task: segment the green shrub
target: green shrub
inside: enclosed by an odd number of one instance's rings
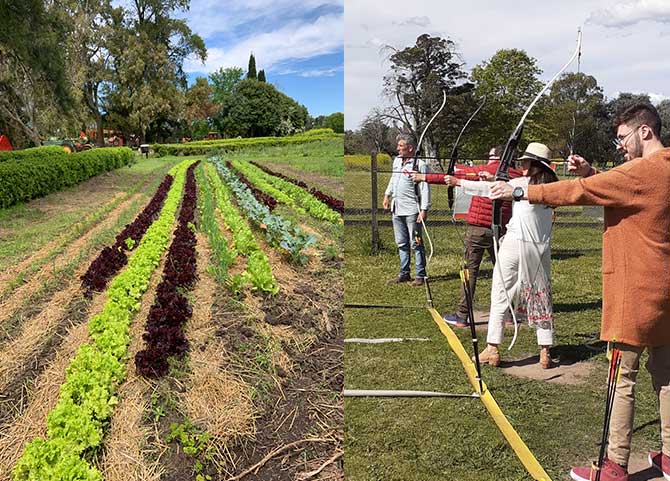
[[[123,147],[115,148],[94,149],[74,154],[68,154],[58,147],[42,147],[35,149],[26,149],[35,151],[19,159],[8,160],[0,163],[0,208],[4,208],[12,205],[49,194],[77,184],[89,178],[118,168],[130,164],[134,158],[134,154],[131,149]]]
[[[11,151],[0,151],[0,162],[3,162],[13,160],[31,160],[48,157],[51,158],[63,158],[69,154],[60,146],[51,145],[53,146],[47,146]]]
[[[305,136],[311,136],[330,135],[334,135],[335,133],[333,129],[329,128],[319,128],[315,129],[312,129],[298,135]]]
[[[152,144],[153,151],[160,157],[171,155],[177,156],[182,155],[186,156],[191,155],[207,155],[218,150],[233,151],[254,146],[274,146],[292,144],[302,144],[316,141],[342,137],[342,135],[333,133],[331,129],[317,129],[323,132],[315,134],[307,133],[284,137],[262,137],[231,139],[198,141],[181,144]]]

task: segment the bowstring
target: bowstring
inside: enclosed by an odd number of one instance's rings
[[[581,27],[578,27],[577,46],[576,51],[570,59],[565,65],[543,88],[537,95],[522,117],[517,127],[517,130],[524,123],[526,118],[536,103],[542,95],[554,82],[558,77],[577,56],[578,62],[578,69],[581,57],[581,44],[582,38]],[[494,271],[498,270],[507,301],[514,323],[514,336],[507,350],[511,350],[515,343],[518,335],[518,322],[515,312],[518,306],[513,306],[507,289],[504,280],[501,269],[498,262],[499,240],[494,239],[494,250],[496,258],[496,262],[494,266]],[[542,262],[543,255],[539,255],[539,246],[533,246],[537,249],[539,262],[535,274],[531,280],[530,286],[534,285],[541,267],[544,270]],[[516,301],[521,301],[520,296],[517,289]],[[550,285],[551,281],[550,277],[547,275],[548,284]],[[517,280],[517,287],[521,284],[517,278]]]

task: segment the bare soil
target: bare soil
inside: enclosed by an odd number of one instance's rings
[[[555,362],[554,367],[547,369],[542,369],[539,363],[539,354],[510,361],[503,360],[500,367],[505,373],[519,377],[550,382],[551,383],[567,385],[576,385],[585,382],[591,374],[595,368],[592,362],[586,361],[571,363],[567,363]]]
[[[309,479],[343,479],[342,463],[343,387],[343,317],[342,313],[343,291],[341,263],[322,263],[317,255],[306,268],[295,268],[267,251],[274,265],[282,265],[275,272],[282,290],[275,296],[255,296],[260,320],[275,329],[285,329],[285,336],[281,338],[281,347],[292,366],[291,370],[275,365],[274,388],[256,400],[256,407],[260,415],[256,422],[255,436],[240,436],[228,446],[229,455],[235,468],[228,471],[228,477],[222,479],[240,479],[256,481],[293,481],[301,479],[323,467],[321,471]],[[234,353],[250,356],[254,353],[240,353],[239,346],[263,342],[258,336],[264,329],[229,320],[219,333],[226,341],[227,349]],[[244,473],[255,466],[254,472]]]

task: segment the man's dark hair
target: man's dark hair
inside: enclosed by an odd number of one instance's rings
[[[661,124],[661,119],[655,107],[648,103],[637,103],[627,108],[616,117],[614,124],[614,129],[618,128],[621,124],[625,124],[632,128],[636,128],[643,124],[648,126],[657,138],[660,138]]]

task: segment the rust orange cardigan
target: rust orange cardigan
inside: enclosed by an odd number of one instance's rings
[[[646,157],[634,159],[612,170],[581,179],[529,186],[528,195],[530,202],[552,205],[604,205],[604,225],[602,261],[603,304],[601,334],[601,340],[620,342],[641,347],[670,345],[670,149],[663,149]]]

